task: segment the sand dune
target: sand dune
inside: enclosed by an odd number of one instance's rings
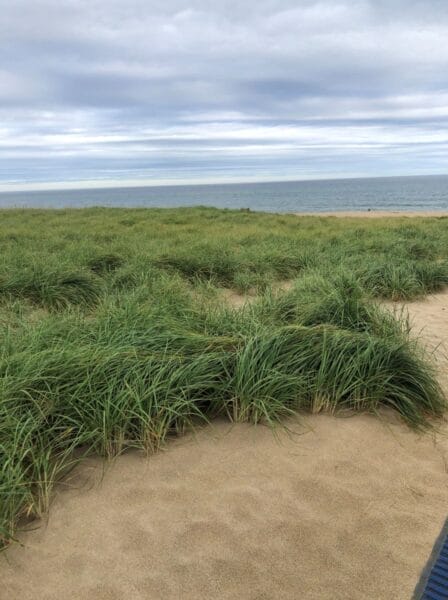
[[[408,600],[445,519],[448,505],[448,427],[443,426],[439,433],[418,436],[386,412],[381,419],[364,415],[337,418],[317,415],[289,422],[290,433],[279,429],[275,437],[267,427],[216,423],[170,444],[164,452],[147,459],[133,452],[118,458],[101,480],[102,462],[92,459],[78,470],[69,488],[58,490],[47,524],[22,536],[25,547],[14,546],[0,557],[1,598],[13,600],[141,600],[271,600],[275,599]],[[448,338],[448,294],[442,294],[409,306],[414,325],[432,345]],[[438,345],[439,366],[444,370],[444,353]]]

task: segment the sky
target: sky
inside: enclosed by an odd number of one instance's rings
[[[342,177],[433,174],[448,173],[448,0],[191,0],[0,0],[0,190],[36,188],[236,181],[291,180]]]

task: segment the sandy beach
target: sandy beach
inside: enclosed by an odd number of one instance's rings
[[[341,211],[319,212],[303,212],[293,213],[299,216],[309,216],[332,217],[367,218],[386,218],[409,217],[407,218],[424,217],[428,218],[431,217],[448,217],[448,211],[394,211],[372,210],[370,211]]]
[[[148,460],[135,452],[121,456],[103,475],[102,462],[92,459],[79,468],[65,488],[59,488],[46,523],[34,524],[35,530],[21,535],[24,546],[15,545],[0,556],[0,571],[3,597],[13,600],[141,600],[278,599],[409,600],[445,519],[448,502],[448,428],[444,425],[437,434],[416,435],[387,412],[380,419],[366,415],[339,417],[320,415],[306,416],[288,423],[289,431],[278,429],[275,436],[269,428],[218,422],[168,445],[166,450]],[[445,363],[443,343],[448,337],[448,293],[409,305],[415,330],[437,349],[440,366]]]

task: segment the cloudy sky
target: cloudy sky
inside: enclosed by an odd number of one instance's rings
[[[119,0],[0,0],[0,188],[87,183],[91,185],[199,181],[302,179],[328,177],[448,173],[448,0],[437,0]]]

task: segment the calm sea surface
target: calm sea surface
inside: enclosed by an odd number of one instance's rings
[[[438,176],[398,177],[263,183],[240,184],[225,184],[104,189],[25,192],[0,192],[0,207],[22,207],[51,208],[100,206],[123,207],[171,207],[199,205],[227,208],[249,208],[256,210],[279,212],[364,210],[368,209],[387,210],[448,210],[448,175]]]

